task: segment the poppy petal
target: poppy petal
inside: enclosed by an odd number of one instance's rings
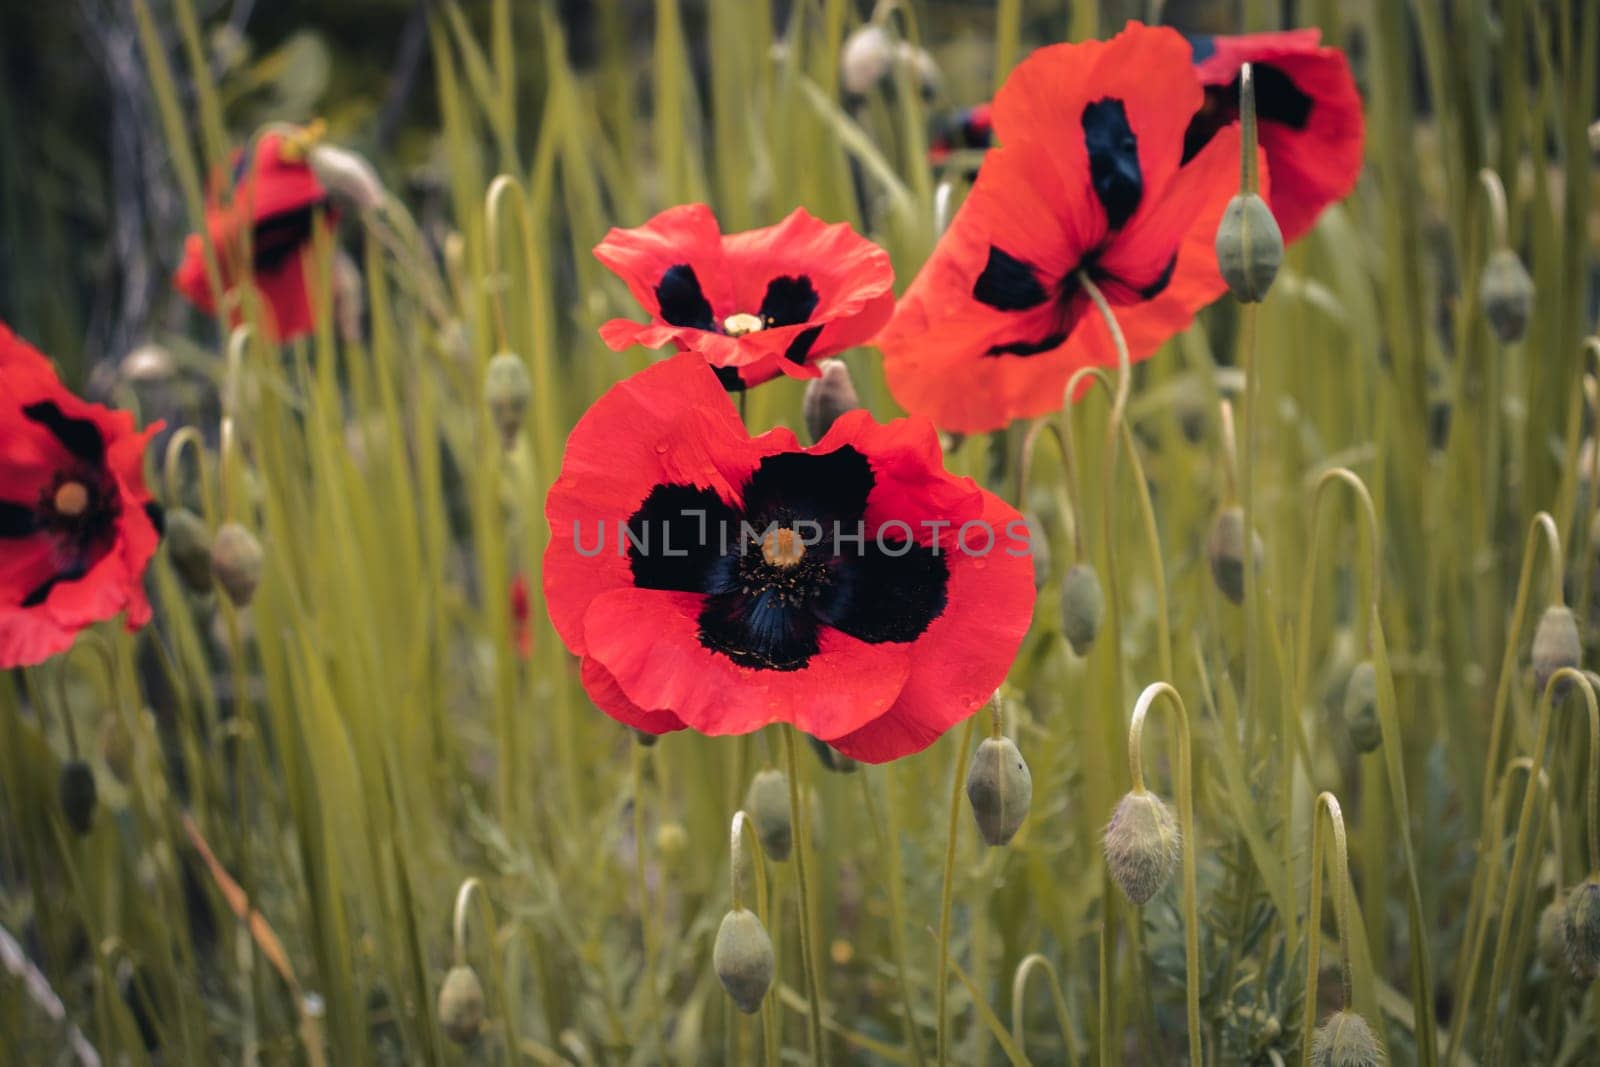
[[[581,665],[580,680],[593,703],[602,711],[619,722],[647,733],[656,735],[686,729],[684,722],[670,711],[649,711],[641,708],[626,697],[609,671],[592,657],[585,657]]]

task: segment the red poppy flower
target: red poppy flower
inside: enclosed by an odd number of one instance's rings
[[[533,636],[531,624],[531,604],[529,586],[526,574],[519,572],[511,582],[509,591],[513,639],[518,656],[525,661],[531,657],[533,646]]]
[[[1242,63],[1253,63],[1259,138],[1272,172],[1273,185],[1270,203],[1286,242],[1307,233],[1325,207],[1347,196],[1356,184],[1363,161],[1364,123],[1362,103],[1345,53],[1336,48],[1320,46],[1320,30],[1308,29],[1237,36],[1191,36],[1193,60],[1205,90],[1205,103],[1185,135],[1185,160],[1197,154],[1220,128],[1238,119],[1239,74]]]
[[[774,226],[724,236],[710,208],[697,204],[670,208],[636,229],[611,229],[594,251],[597,258],[622,279],[651,317],[649,324],[615,318],[601,327],[601,336],[614,351],[636,343],[657,349],[669,344],[704,355],[728,390],[746,388],[783,374],[801,378],[817,377],[819,360],[870,340],[886,322],[894,307],[892,267],[887,252],[854,232],[847,223],[825,224],[800,208]]]
[[[943,166],[956,151],[982,151],[992,147],[994,134],[991,103],[984,103],[961,109],[938,125],[930,138],[928,150],[929,164],[936,167]]]
[[[569,649],[583,658],[581,678],[593,701],[613,718],[652,734],[689,727],[707,734],[743,733],[785,721],[856,759],[879,763],[919,750],[984,704],[1004,678],[1031,620],[1035,592],[1025,524],[1015,510],[971,481],[945,473],[935,429],[923,418],[877,424],[861,409],[842,416],[818,444],[804,449],[786,428],[750,438],[702,360],[686,353],[647,369],[609,390],[577,424],[545,509],[553,536],[545,558],[544,590],[552,621]]]
[[[1078,277],[1086,273],[1116,309],[1134,359],[1149,355],[1225,289],[1214,259],[1215,230],[1228,201],[1238,190],[1239,146],[1237,125],[1219,130],[1189,164],[1180,166],[1185,131],[1204,98],[1183,38],[1173,31],[1132,24],[1110,41],[1051,46],[1037,51],[1015,69],[995,99],[993,118],[1001,147],[990,152],[970,194],[879,338],[890,388],[901,404],[950,430],[980,432],[1057,410],[1072,371],[1085,365],[1110,365],[1117,359],[1107,331]]]
[[[143,458],[148,439],[161,428],[158,424],[136,432],[132,415],[82,401],[63,388],[46,359],[0,323],[0,669],[35,664],[68,649],[81,628],[124,612],[129,630],[145,625],[152,613],[142,586],[142,574],[160,539],[161,513],[143,484]]]
[[[322,210],[331,223],[335,218],[327,192],[306,161],[306,136],[272,129],[258,137],[249,150],[236,152],[228,175],[215,178],[205,211],[206,230],[216,252],[225,289],[252,280],[264,299],[266,311],[264,328],[275,341],[309,334],[314,327],[314,314],[307,286],[307,266],[316,214]],[[193,233],[186,240],[183,258],[174,277],[176,289],[204,312],[214,312],[216,303],[206,272],[203,238]]]

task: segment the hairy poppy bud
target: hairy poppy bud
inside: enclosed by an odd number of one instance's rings
[[[1564,901],[1559,891],[1556,897],[1545,906],[1537,920],[1536,941],[1539,958],[1552,974],[1561,974],[1566,971],[1565,928],[1566,913]]]
[[[1574,977],[1587,984],[1600,976],[1600,879],[1592,876],[1570,890],[1565,902],[1563,927],[1566,958]]]
[[[263,563],[262,549],[254,534],[238,523],[228,522],[219,528],[212,543],[211,564],[214,576],[234,604],[240,607],[248,605],[252,600],[262,575]]]
[[[748,1015],[757,1012],[772,983],[774,972],[774,953],[770,937],[757,916],[749,910],[741,907],[727,913],[721,923],[714,943],[713,960],[714,968],[723,987],[738,1009]]]
[[[1541,695],[1555,673],[1562,668],[1577,668],[1581,662],[1582,652],[1581,641],[1574,615],[1565,605],[1551,605],[1543,614],[1537,626],[1533,640],[1531,657],[1537,694]],[[1558,684],[1557,696],[1563,687]]]
[[[1284,249],[1281,231],[1268,205],[1256,192],[1246,192],[1235,195],[1228,204],[1216,234],[1215,247],[1220,272],[1233,295],[1242,302],[1253,303],[1262,300],[1270,288],[1281,265]]]
[[[460,1045],[468,1045],[476,1039],[481,1030],[485,1013],[484,991],[479,977],[471,966],[459,963],[448,971],[440,990],[438,1001],[438,1022],[450,1039]]]
[[[1104,615],[1104,595],[1095,569],[1089,563],[1078,563],[1069,568],[1063,578],[1060,595],[1063,631],[1077,656],[1084,656],[1090,651],[1097,637]]]
[[[88,763],[80,759],[67,760],[61,767],[58,782],[59,801],[67,823],[78,835],[85,836],[90,832],[97,803],[97,789],[92,770]]]
[[[826,769],[839,773],[851,773],[856,771],[859,766],[858,762],[840,752],[820,739],[807,735],[807,739],[819,760]]]
[[[866,94],[888,73],[894,58],[894,44],[886,30],[877,24],[868,23],[849,35],[842,46],[840,61],[840,76],[843,88],[848,95],[859,96]]]
[[[1109,872],[1121,891],[1136,905],[1143,906],[1165,886],[1181,858],[1182,841],[1176,820],[1169,806],[1157,795],[1142,789],[1128,792],[1119,802],[1105,831],[1104,845]]]
[[[1492,330],[1502,343],[1510,344],[1519,341],[1524,337],[1531,314],[1535,292],[1533,280],[1515,252],[1508,248],[1502,248],[1491,255],[1485,265],[1480,284],[1479,295]]]
[[[203,521],[194,512],[182,507],[174,507],[167,512],[165,541],[167,553],[177,575],[189,591],[199,597],[212,591],[214,581],[212,566],[212,536]]]
[[[1373,662],[1364,660],[1353,668],[1346,685],[1343,708],[1345,721],[1352,743],[1359,752],[1369,753],[1378,748],[1382,741],[1382,733],[1377,714],[1377,677]]]
[[[125,380],[137,382],[155,382],[170,379],[176,372],[175,360],[167,349],[157,344],[147,343],[135,348],[125,355],[119,364],[119,372]]]
[[[1004,846],[1011,840],[1026,818],[1031,804],[1032,784],[1030,771],[1015,744],[1007,737],[990,737],[981,742],[972,759],[966,782],[966,790],[980,834],[986,843],[992,846]]]
[[[1377,1067],[1387,1062],[1386,1054],[1380,1041],[1368,1023],[1357,1013],[1345,1009],[1332,1014],[1312,1035],[1311,1061],[1314,1067]]]
[[[1220,591],[1234,604],[1241,604],[1244,598],[1245,546],[1244,514],[1241,507],[1228,507],[1219,512],[1214,520],[1208,541],[1207,553],[1214,580]],[[1264,552],[1260,536],[1251,530],[1250,543],[1254,566],[1259,569]]]
[[[362,156],[350,150],[319,142],[309,150],[307,161],[316,178],[330,194],[351,204],[359,210],[373,209],[381,205],[385,196],[384,186],[370,163]]]
[[[745,808],[757,832],[764,854],[773,861],[785,861],[793,848],[793,840],[788,779],[784,772],[773,768],[768,768],[756,773],[748,788],[745,801]]]
[[[837,358],[820,361],[821,377],[810,380],[805,388],[802,406],[804,421],[813,443],[820,440],[839,417],[847,412],[861,407],[846,364]]]
[[[505,444],[509,446],[521,429],[532,391],[531,379],[523,360],[513,352],[500,352],[490,360],[486,373],[484,395],[491,415]]]

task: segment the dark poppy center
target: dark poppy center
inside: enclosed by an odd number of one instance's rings
[[[252,261],[255,274],[268,274],[280,268],[292,256],[308,245],[312,238],[316,210],[324,205],[312,204],[302,208],[271,215],[257,221],[252,230]]]
[[[822,300],[811,278],[803,274],[777,276],[768,281],[761,303],[753,310],[737,310],[718,320],[692,264],[682,263],[668,267],[663,273],[655,288],[660,318],[670,325],[739,337],[765,330],[809,323]],[[784,357],[794,363],[804,365],[822,330],[822,325],[810,325],[795,336],[785,349]],[[745,388],[735,367],[715,367],[720,381],[731,391]]]
[[[830,627],[869,643],[915,641],[944,610],[949,567],[934,545],[920,545],[912,528],[871,531],[865,524],[866,502],[876,479],[867,458],[852,447],[825,454],[786,453],[766,458],[742,488],[742,507],[727,506],[714,491],[678,484],[657,485],[627,522],[630,566],[636,587],[697,593],[705,596],[698,620],[700,644],[745,667],[786,671],[803,669],[819,650],[823,628]]]

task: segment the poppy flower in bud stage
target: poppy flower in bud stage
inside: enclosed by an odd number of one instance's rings
[[[1269,201],[1286,243],[1308,232],[1324,208],[1348,195],[1356,184],[1363,161],[1364,129],[1363,106],[1346,55],[1337,48],[1320,46],[1320,30],[1305,29],[1235,36],[1191,36],[1194,66],[1205,88],[1205,102],[1185,134],[1184,157],[1186,161],[1199,153],[1219,130],[1238,120],[1240,68],[1244,62],[1252,63],[1258,122],[1258,137],[1273,175]]]
[[[799,208],[774,226],[724,236],[711,209],[698,203],[670,208],[636,229],[611,229],[594,251],[597,258],[624,281],[651,319],[648,323],[616,318],[601,326],[600,335],[614,351],[634,344],[697,351],[710,363],[727,390],[751,387],[781,375],[816,378],[818,360],[869,340],[887,323],[894,306],[892,265],[886,252],[842,223],[826,224]]]
[[[992,106],[989,102],[976,105],[960,109],[937,123],[930,137],[927,153],[929,165],[936,167],[944,166],[957,151],[984,151],[992,147],[994,136]]]
[[[982,432],[1059,409],[1071,373],[1084,366],[1116,364],[1116,348],[1079,275],[1088,276],[1117,314],[1134,360],[1148,356],[1225,289],[1213,251],[1217,226],[1229,199],[1238,191],[1240,144],[1237,124],[1220,129],[1190,162],[1182,163],[1185,132],[1204,99],[1186,41],[1175,31],[1133,24],[1110,40],[1057,45],[1038,50],[1015,69],[993,101],[993,123],[1000,146],[988,153],[970,194],[878,339],[891,391],[902,405],[951,431]]]
[[[152,613],[141,577],[161,538],[162,512],[144,485],[143,462],[146,445],[160,424],[136,432],[132,415],[80,400],[62,386],[46,358],[0,323],[0,668],[33,665],[69,649],[80,629],[124,612],[130,631],[148,623]]]
[[[750,437],[703,359],[683,353],[617,384],[583,416],[569,438],[562,471],[545,504],[553,539],[545,556],[544,591],[552,622],[568,648],[582,658],[581,680],[596,704],[615,719],[652,735],[688,727],[710,735],[744,733],[785,721],[854,759],[879,763],[918,751],[984,705],[1005,676],[1032,618],[1035,593],[1025,523],[1014,509],[970,480],[945,473],[936,431],[924,418],[877,424],[864,409],[843,413],[817,444],[804,449],[786,428]]]
[[[332,224],[337,220],[326,189],[314,172],[307,158],[319,131],[311,127],[302,131],[271,129],[261,134],[247,149],[235,153],[229,172],[214,177],[205,212],[205,225],[227,291],[252,280],[265,303],[264,329],[273,340],[288,340],[312,332],[315,322],[307,275],[314,228],[319,212]],[[205,240],[198,234],[190,234],[173,282],[180,293],[203,312],[214,313],[217,304],[205,268]]]

